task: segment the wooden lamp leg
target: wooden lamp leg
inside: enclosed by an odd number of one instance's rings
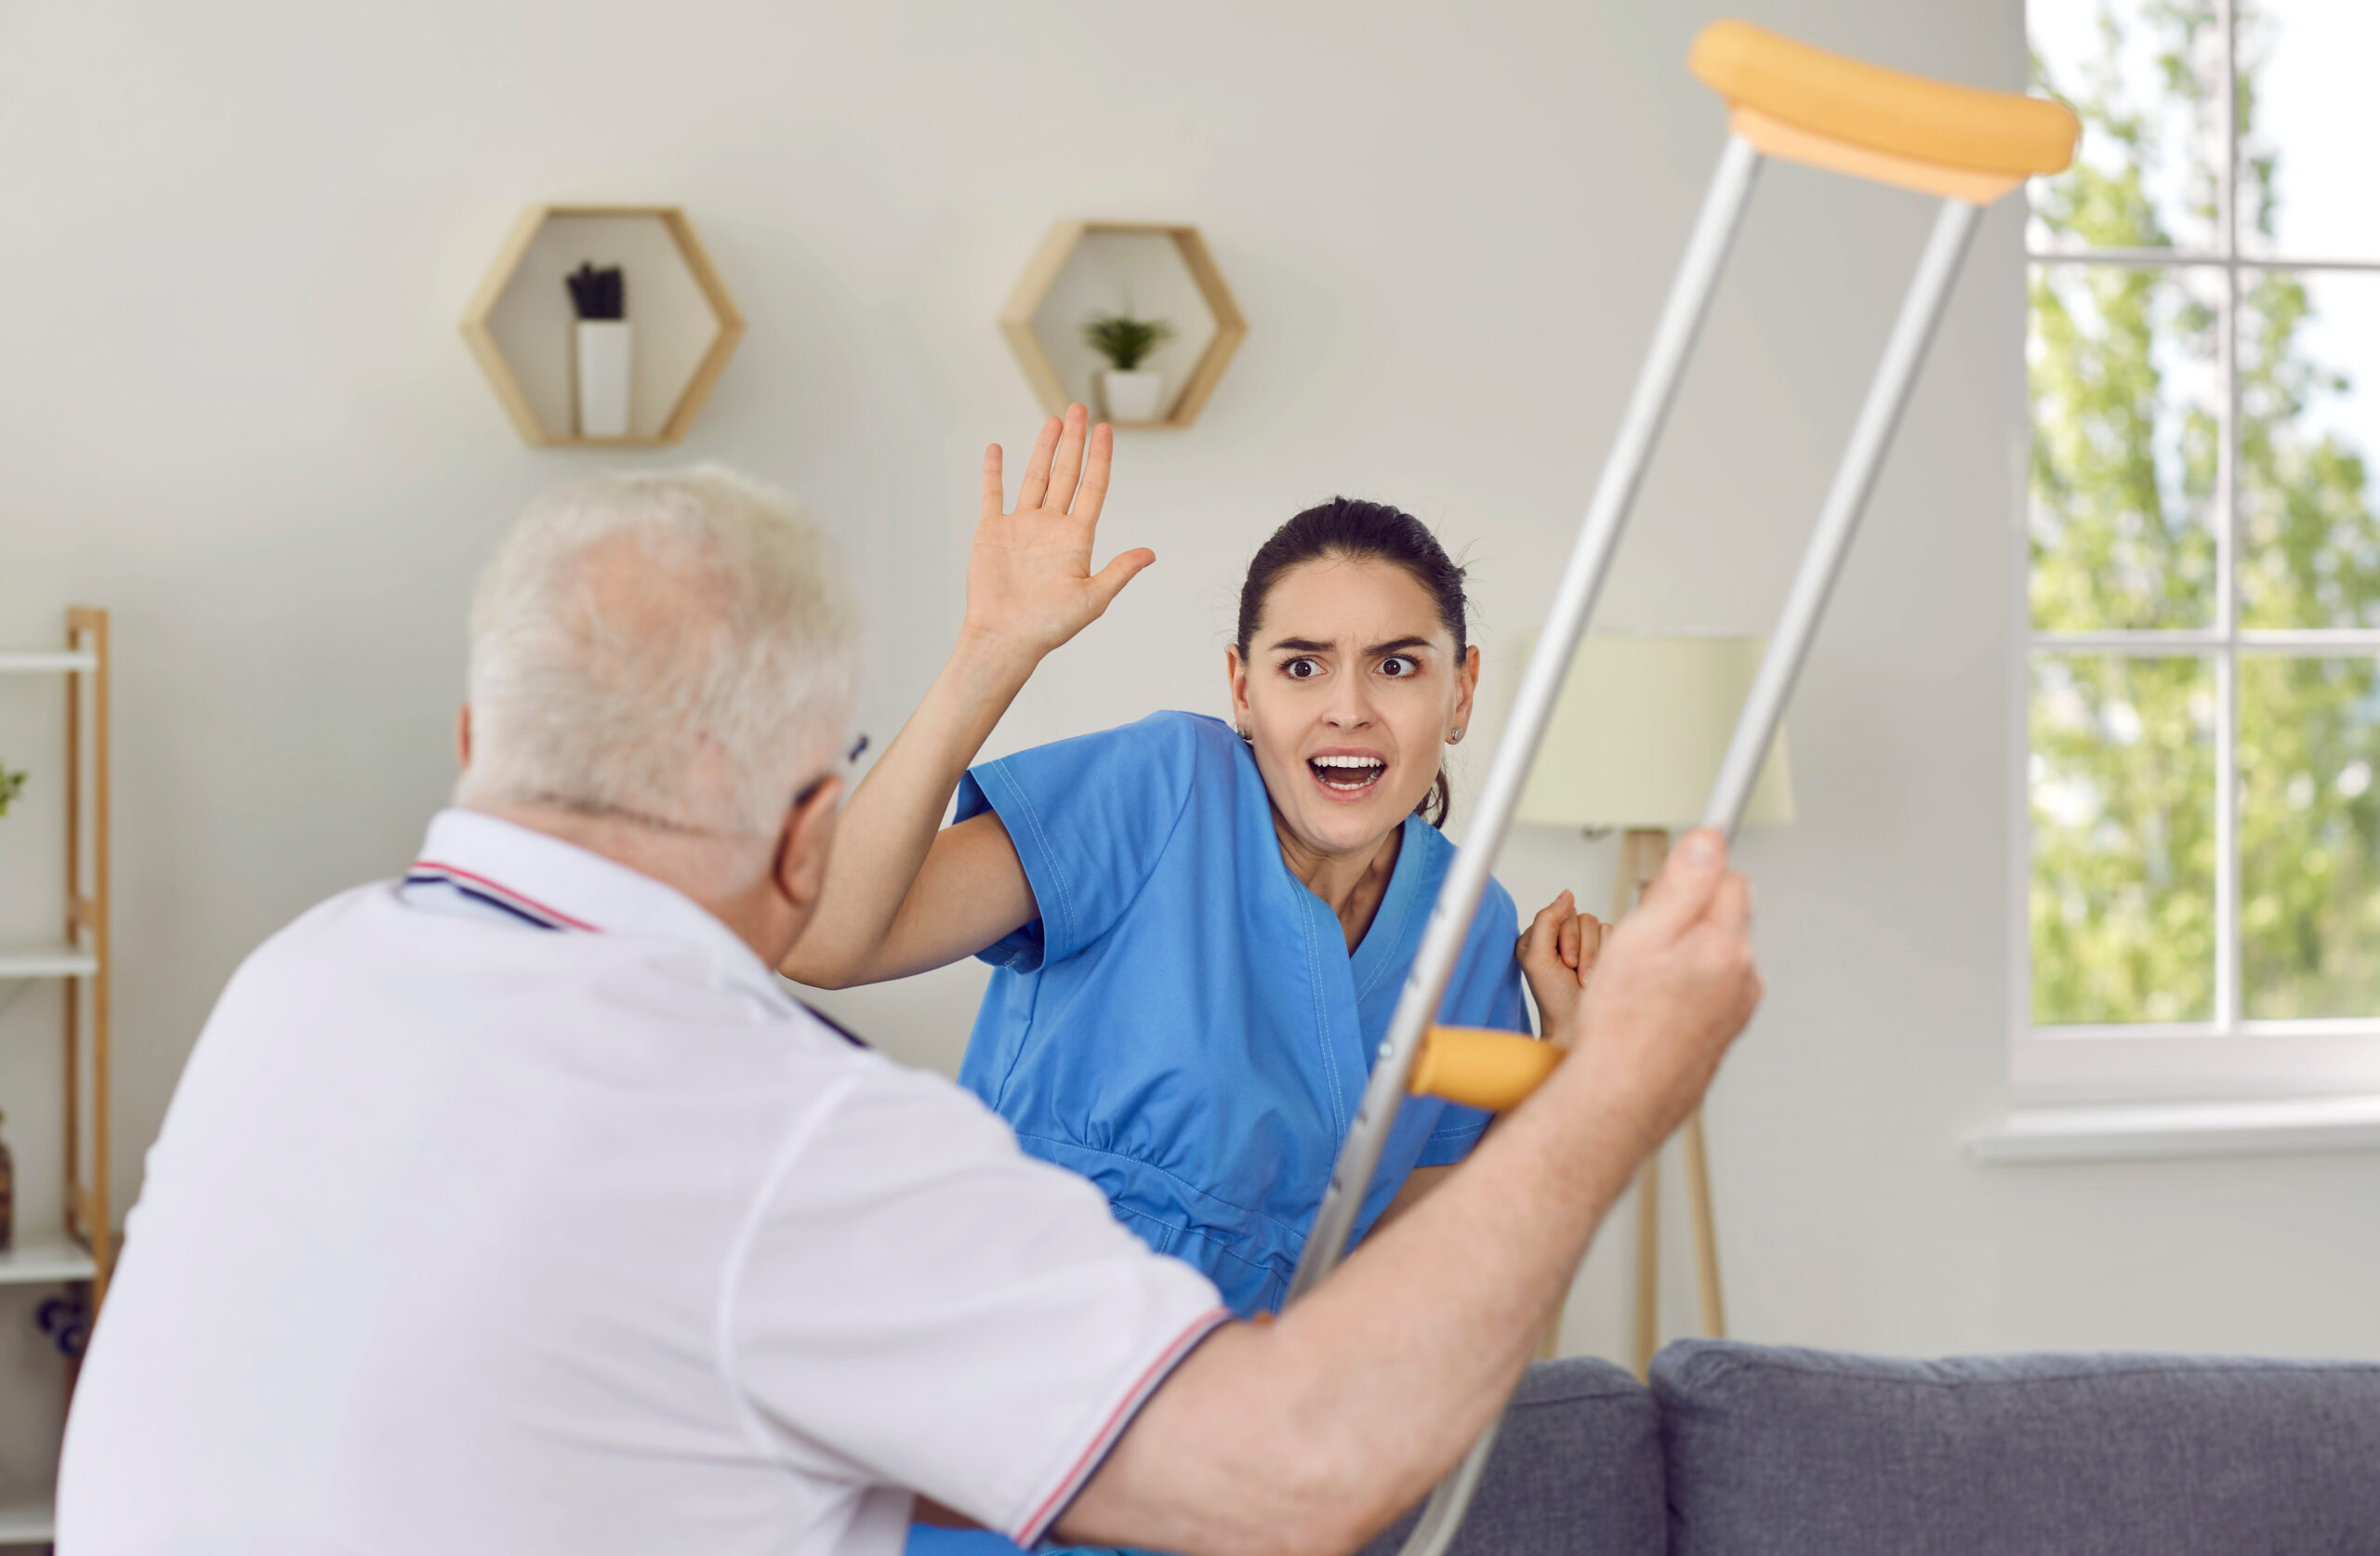
[[[1726,1338],[1726,1331],[1701,1110],[1698,1108],[1685,1126],[1683,1144],[1687,1189],[1692,1211],[1702,1328],[1708,1338]]]
[[[1659,1150],[1641,1166],[1637,1180],[1637,1278],[1635,1325],[1635,1370],[1641,1380],[1648,1376],[1649,1366],[1659,1344]]]

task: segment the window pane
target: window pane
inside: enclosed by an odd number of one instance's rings
[[[2242,524],[2239,583],[2242,625],[2249,627],[2380,626],[2380,516],[2375,516],[2366,455],[2380,448],[2380,393],[2366,387],[2380,369],[2380,274],[2242,271],[2240,354],[2240,501]]]
[[[2211,662],[2203,659],[2038,655],[2034,660],[2030,721],[2032,1021],[2039,1024],[2202,1021],[2214,1017],[2214,746],[2215,684]]]
[[[2216,246],[2216,173],[2225,155],[2220,138],[2221,38],[2210,5],[2158,0],[2031,0],[2027,11],[2037,86],[2070,101],[2083,119],[2084,133],[2074,167],[2055,178],[2032,181],[2030,241],[2037,246],[2177,246],[2208,252]]]
[[[2221,272],[2051,264],[2032,271],[2028,354],[2033,428],[2030,477],[2031,611],[2035,626],[2048,631],[2207,627],[2214,623],[2215,547],[2213,528],[2220,440],[2217,313]]]
[[[2380,258],[2380,202],[2373,198],[2372,152],[2380,120],[2373,91],[2372,66],[2380,56],[2380,6],[2366,0],[2241,0],[2237,7],[2241,105],[2240,183],[2235,205],[2241,248],[2252,253],[2329,258]]]
[[[2246,655],[2239,663],[2241,1013],[2254,1019],[2380,1015],[2380,669],[2372,659],[2321,659]]]

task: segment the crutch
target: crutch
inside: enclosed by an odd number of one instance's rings
[[[1862,509],[1981,210],[2033,175],[2057,172],[2070,164],[2080,123],[2062,103],[1931,81],[1821,51],[1739,21],[1719,21],[1697,36],[1688,69],[1728,103],[1730,135],[1690,239],[1484,785],[1469,838],[1448,874],[1290,1286],[1290,1302],[1313,1288],[1340,1260],[1404,1096],[1422,1093],[1495,1111],[1517,1105],[1554,1067],[1563,1050],[1513,1034],[1434,1026],[1435,1018],[1578,642],[1581,637],[1764,158],[1782,158],[1940,197],[1939,214],[1714,783],[1701,821],[1731,839],[1854,535]],[[1497,1432],[1495,1421],[1435,1491],[1404,1548],[1404,1556],[1441,1556],[1461,1521]]]

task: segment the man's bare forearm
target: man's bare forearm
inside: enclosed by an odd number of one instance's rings
[[[964,635],[917,708],[854,792],[840,820],[817,914],[782,969],[789,978],[813,986],[833,987],[867,981],[915,884],[959,780],[1033,671],[1031,656]]]
[[[1598,1226],[1648,1148],[1638,1125],[1573,1093],[1591,1081],[1582,1068],[1512,1116],[1446,1184],[1365,1244],[1330,1279],[1269,1326],[1235,1325],[1210,1338],[1148,1407],[1110,1464],[1061,1525],[1066,1539],[1124,1541],[1210,1556],[1348,1550],[1413,1503],[1485,1428],[1527,1367]],[[1146,1500],[1130,1496],[1135,1485],[1163,1489]]]

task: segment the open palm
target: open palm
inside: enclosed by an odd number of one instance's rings
[[[1037,658],[1058,647],[1101,615],[1129,580],[1156,559],[1145,547],[1119,554],[1095,574],[1090,570],[1097,521],[1108,488],[1113,432],[1104,424],[1092,430],[1086,409],[1078,404],[1045,423],[1035,445],[1012,511],[1006,508],[1001,447],[987,448],[984,463],[982,516],[972,541],[967,585],[966,630]]]

